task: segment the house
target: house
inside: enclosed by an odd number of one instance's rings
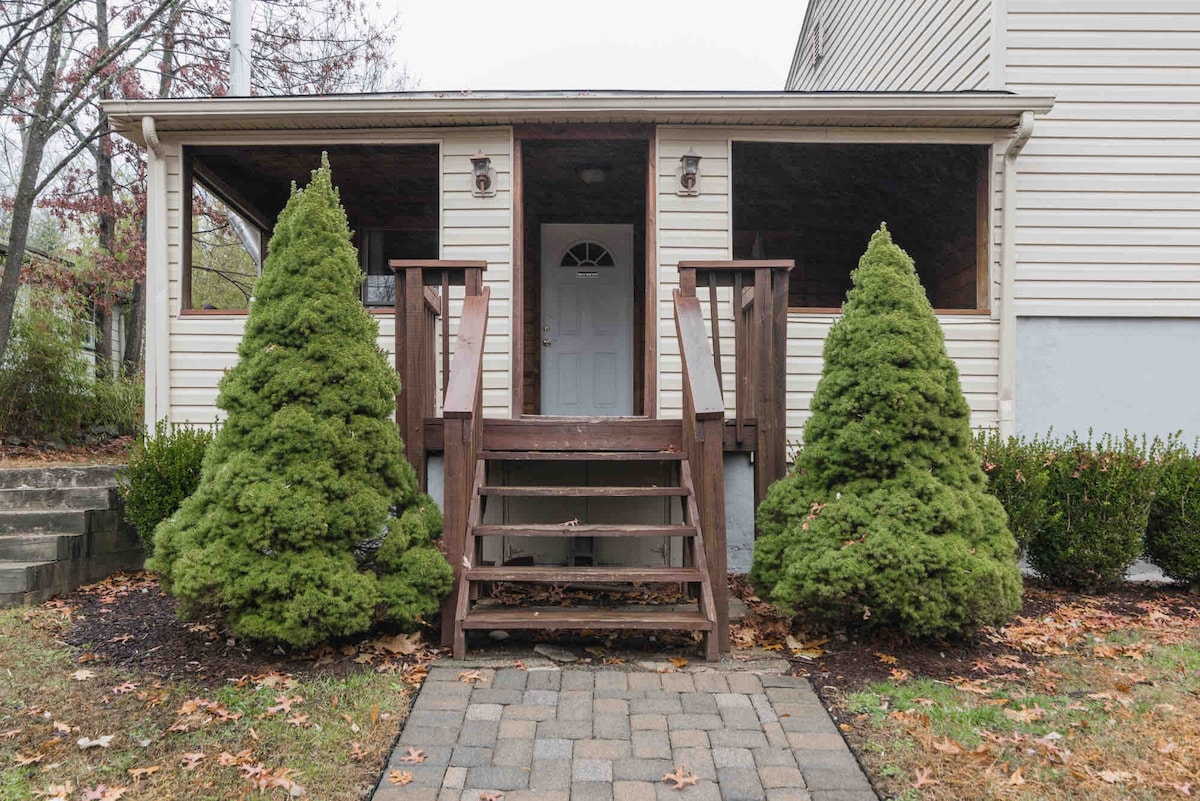
[[[1014,355],[1001,313],[1012,291],[998,234],[1012,225],[1013,197],[1001,183],[1030,132],[1030,120],[1053,109],[1047,94],[989,91],[781,92],[525,92],[107,101],[113,129],[148,148],[146,420],[210,425],[221,372],[234,364],[247,311],[221,304],[208,276],[215,272],[253,281],[254,258],[201,265],[192,210],[220,205],[248,225],[261,248],[293,180],[304,181],[326,150],[362,257],[365,303],[380,321],[380,345],[394,357],[403,383],[396,416],[419,478],[444,505],[446,552],[458,576],[443,612],[445,637],[461,653],[468,630],[507,628],[673,628],[703,632],[709,657],[728,647],[726,566],[745,569],[753,542],[753,506],[784,469],[788,442],[797,442],[821,368],[821,350],[859,256],[882,219],[915,257],[960,371],[975,426],[1014,430],[1006,361]],[[484,582],[684,582],[691,602],[665,610],[488,606]]]
[[[1018,159],[997,160],[993,252],[1000,337],[996,381],[1000,429],[1029,435],[1055,431],[1167,434],[1182,430],[1188,439],[1200,435],[1200,372],[1193,367],[1200,338],[1200,59],[1200,4],[1178,0],[910,0],[810,0],[786,85],[797,92],[1012,92],[1020,96],[1054,96],[1054,109],[1023,119],[1019,138],[1029,137]]]

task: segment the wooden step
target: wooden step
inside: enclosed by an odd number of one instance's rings
[[[547,630],[566,629],[613,629],[688,630],[711,631],[714,625],[697,610],[604,609],[572,607],[503,607],[499,608],[476,608],[469,611],[462,623],[463,629],[543,629]]]
[[[486,486],[478,488],[481,495],[531,497],[647,497],[686,496],[691,493],[687,488],[672,486],[657,487],[653,486]]]
[[[678,461],[684,459],[684,454],[676,451],[586,451],[558,450],[556,451],[481,451],[478,456],[485,461]]]
[[[692,537],[696,536],[696,530],[693,526],[679,525],[619,525],[584,524],[568,526],[561,524],[511,524],[507,525],[483,525],[473,528],[474,536],[485,537],[505,536],[512,537],[664,537],[675,536]]]
[[[706,576],[699,570],[694,568],[655,567],[574,567],[548,566],[502,566],[498,567],[474,567],[464,571],[466,579],[472,581],[502,581],[556,583],[650,583],[699,582]]]
[[[598,417],[539,417],[514,419],[484,419],[483,449],[495,451],[654,451],[683,450],[683,429],[681,421],[673,419]]]

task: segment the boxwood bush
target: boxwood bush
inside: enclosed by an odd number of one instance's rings
[[[1146,442],[1127,435],[1122,438],[1104,437],[1095,443],[1072,436],[1057,443],[1048,443],[1044,452],[1045,504],[1038,514],[1040,521],[1031,533],[1027,547],[1028,563],[1042,576],[1057,584],[1087,591],[1109,590],[1122,582],[1126,572],[1142,552],[1143,539],[1160,470],[1159,463],[1148,450]]]
[[[1145,537],[1145,552],[1148,558],[1170,578],[1191,584],[1194,590],[1200,590],[1200,455],[1183,446],[1177,437],[1169,440],[1162,453],[1161,471],[1156,492],[1151,505]]]
[[[214,434],[210,429],[185,426],[173,427],[163,420],[156,425],[153,437],[143,433],[131,450],[127,467],[118,475],[118,485],[125,502],[125,517],[135,527],[148,553],[153,551],[153,533],[158,524],[175,513],[183,501],[195,491],[199,483],[203,458]]]
[[[1009,526],[1022,552],[1027,549],[1047,511],[1047,488],[1049,475],[1046,469],[1046,454],[1052,449],[1049,440],[1035,437],[1032,441],[1014,437],[1003,438],[993,431],[976,435],[975,446],[988,479],[988,491],[1000,501],[1008,515]]]

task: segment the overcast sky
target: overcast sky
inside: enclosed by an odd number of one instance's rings
[[[602,0],[598,2],[563,0],[379,0],[385,13],[399,12],[401,28],[397,35],[397,61],[404,64],[420,90],[653,89],[688,90],[782,90],[808,0]]]

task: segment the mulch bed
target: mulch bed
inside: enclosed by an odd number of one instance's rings
[[[995,668],[998,658],[1010,663],[1017,661],[1031,666],[1041,662],[1045,657],[1016,648],[1005,642],[997,642],[984,631],[958,640],[939,642],[917,642],[885,632],[865,632],[860,634],[826,633],[829,641],[820,646],[827,652],[815,659],[792,659],[793,674],[808,676],[827,705],[837,694],[858,689],[871,683],[890,680],[897,664],[916,676],[938,680],[979,679]],[[1156,602],[1173,609],[1198,606],[1200,600],[1181,585],[1127,584],[1103,596],[1090,595],[1057,588],[1035,579],[1026,579],[1022,608],[1018,616],[1036,620],[1063,606],[1079,603],[1099,603],[1102,608],[1116,614],[1134,614],[1144,602]],[[802,620],[798,625],[816,633],[822,632],[820,623]]]
[[[337,643],[306,651],[293,651],[245,643],[231,636],[216,617],[206,616],[191,622],[179,620],[176,600],[160,591],[157,580],[142,573],[120,574],[49,603],[71,616],[69,625],[58,638],[110,666],[118,666],[173,679],[186,677],[202,685],[220,685],[230,678],[278,671],[302,678],[310,675],[341,676],[360,668],[355,661],[360,649],[352,642]]]
[[[93,464],[111,464],[124,462],[134,440],[133,436],[121,436],[91,444],[74,444],[58,447],[43,442],[29,443],[17,446],[0,442],[0,468],[23,467],[75,466]]]

